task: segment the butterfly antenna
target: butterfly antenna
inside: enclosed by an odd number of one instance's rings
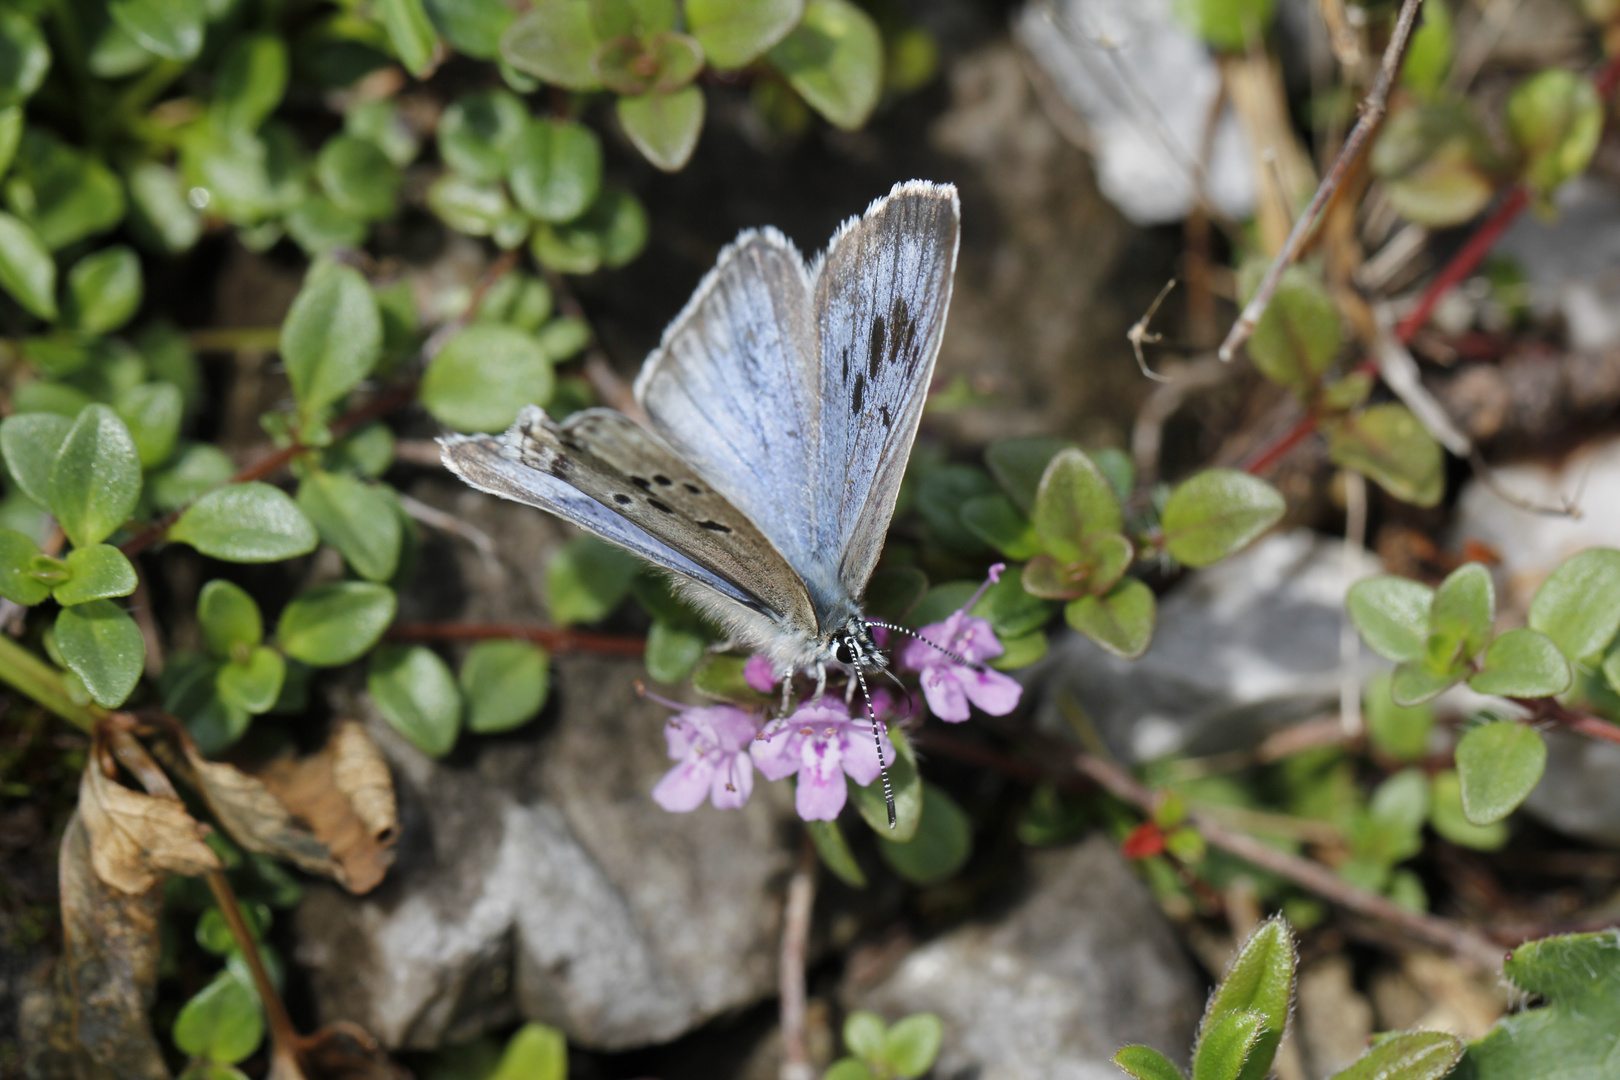
[[[907,628],[885,622],[865,620],[868,627],[879,627],[911,637],[931,647],[952,659],[959,664],[982,674],[986,672],[986,668],[981,664],[967,660],[959,654]]]
[[[887,812],[889,827],[894,830],[897,824],[896,811],[891,782],[883,752],[875,708],[864,676],[863,665],[860,661],[865,659],[857,651],[857,663],[852,666],[864,698],[871,723],[875,748],[880,766],[880,773]]]

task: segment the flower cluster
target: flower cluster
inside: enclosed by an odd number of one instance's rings
[[[864,787],[879,778],[879,743],[884,763],[896,760],[886,728],[888,719],[896,714],[895,700],[883,687],[871,694],[871,714],[858,707],[855,713],[838,697],[823,696],[801,704],[792,714],[765,722],[758,713],[727,704],[688,708],[665,702],[678,711],[666,723],[668,754],[677,763],[654,788],[653,799],[669,812],[690,812],[707,801],[722,809],[742,807],[751,793],[755,768],[771,781],[797,775],[796,810],[804,820],[834,820],[848,799],[845,777]],[[987,620],[967,614],[987,586],[997,580],[1002,566],[991,568],[989,582],[944,621],[926,626],[897,654],[898,667],[917,673],[929,709],[943,721],[958,722],[968,719],[970,704],[992,715],[1005,715],[1018,705],[1021,686],[1007,675],[982,667],[1004,650]],[[779,681],[768,660],[756,655],[745,664],[744,679],[756,692],[772,693]],[[873,736],[873,717],[879,722],[876,741]]]

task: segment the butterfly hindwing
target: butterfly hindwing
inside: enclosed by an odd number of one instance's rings
[[[880,554],[921,416],[945,324],[958,245],[959,210],[955,187],[916,181],[900,185],[839,232],[814,270],[814,305],[820,336],[821,463],[819,520],[829,524],[837,538],[839,580],[850,594],[859,598]]]

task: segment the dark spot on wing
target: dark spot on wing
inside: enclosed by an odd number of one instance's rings
[[[917,320],[912,317],[903,297],[897,296],[894,300],[890,314],[890,321],[895,329],[890,359],[899,359],[903,354],[907,370],[914,369],[921,355],[915,347],[918,330]]]
[[[651,483],[646,478],[632,476],[630,479],[633,484],[644,491],[650,491]]]
[[[585,445],[576,439],[566,436],[560,436],[558,441],[562,446],[571,451],[577,453],[586,453],[587,449]]]
[[[705,520],[698,523],[700,527],[709,530],[728,534],[734,531],[727,526],[718,522],[711,520]]]
[[[693,495],[698,495],[702,493],[702,489],[698,486],[689,482],[683,482],[682,487],[689,493]]]
[[[673,513],[672,509],[667,505],[656,499],[649,497],[646,501],[654,509],[666,514]]]
[[[890,408],[887,404],[880,405],[880,414],[884,427],[888,429],[893,427],[893,420]]]
[[[841,350],[842,381],[847,383],[849,379],[849,349],[846,347]]]
[[[860,414],[863,406],[866,378],[864,374],[857,373],[853,389],[852,400],[852,410],[856,415]]]
[[[669,487],[672,483],[671,479],[661,474],[655,474],[652,479],[657,484],[664,487]]]
[[[615,493],[613,496],[614,500],[621,505],[632,503],[632,497],[626,494],[620,493]]]
[[[882,367],[887,336],[887,330],[884,317],[880,315],[875,317],[871,336],[869,340],[868,372],[871,379],[876,380]]]

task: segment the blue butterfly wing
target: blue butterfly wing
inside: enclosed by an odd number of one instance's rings
[[[821,530],[817,550],[837,554],[836,577],[848,595],[861,596],[880,554],[920,420],[944,328],[958,247],[959,209],[955,186],[916,181],[899,185],[839,231],[812,272],[820,357],[820,469],[813,484],[820,500],[815,516]]]

